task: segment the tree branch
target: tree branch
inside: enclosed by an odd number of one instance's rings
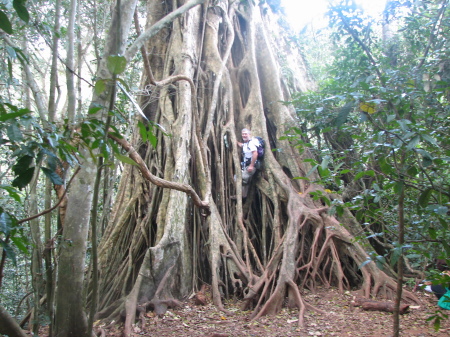
[[[146,164],[142,158],[139,154],[124,138],[119,138],[111,128],[109,134],[108,132],[108,137],[112,139],[122,146],[123,149],[128,152],[129,157],[134,160],[137,164],[139,169],[144,177],[152,183],[158,186],[163,188],[167,188],[177,190],[188,194],[192,199],[195,205],[201,208],[209,209],[209,203],[206,201],[202,201],[201,199],[195,191],[190,185],[178,183],[166,180],[153,175],[148,168]]]
[[[63,193],[63,194],[57,204],[56,204],[52,207],[39,213],[34,215],[27,218],[22,219],[17,221],[17,224],[23,223],[39,217],[48,213],[52,211],[58,207],[63,201],[67,193],[68,188],[73,180],[75,176],[76,176],[80,169],[80,167],[79,166],[69,181],[66,188]]]

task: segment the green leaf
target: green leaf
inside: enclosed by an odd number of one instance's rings
[[[386,122],[389,123],[395,119],[397,117],[394,115],[388,115],[387,118]]]
[[[119,153],[115,153],[115,157],[118,159],[122,162],[127,164],[134,165],[138,166],[138,164],[132,159],[127,156],[123,155]]]
[[[16,201],[20,203],[21,201],[20,195],[19,195],[17,190],[9,185],[0,185],[0,189],[2,189],[8,192],[9,196],[13,198]]]
[[[432,240],[436,240],[437,238],[437,232],[435,228],[430,227],[429,229],[428,227],[428,233],[430,237]]]
[[[150,143],[153,147],[154,148],[156,149],[158,141],[157,137],[156,137],[152,131],[152,128],[149,128],[147,135],[148,139]]]
[[[49,168],[53,171],[56,171],[57,166],[58,168],[59,161],[57,157],[53,155],[47,155],[47,164]]]
[[[94,114],[103,109],[103,106],[96,104],[94,104],[89,108],[88,113],[89,114]],[[96,84],[97,85],[98,81]]]
[[[11,184],[12,186],[21,189],[30,183],[32,179],[35,167],[30,167],[32,168],[29,168],[23,172],[14,179]]]
[[[30,110],[26,109],[21,109],[17,112],[9,113],[0,115],[0,122],[4,122],[11,119],[25,115],[31,112]]]
[[[420,140],[420,136],[419,135],[415,135],[417,136],[414,136],[408,144],[406,148],[409,150],[413,149],[414,148],[419,144]]]
[[[138,121],[138,125],[140,133],[141,138],[144,143],[148,140],[147,133],[147,128],[142,121]]]
[[[28,170],[33,161],[34,158],[32,156],[28,155],[24,155],[13,165],[12,169],[16,176],[17,175],[18,175],[25,172],[27,170]]]
[[[423,191],[419,197],[418,201],[420,206],[423,208],[427,207],[431,196],[432,194],[433,189],[429,188],[424,191]]]
[[[94,88],[95,93],[98,95],[102,94],[106,89],[106,80],[100,80],[96,81]]]
[[[13,34],[12,26],[11,23],[5,13],[1,10],[0,11],[0,28],[8,34]]]
[[[433,161],[433,159],[430,153],[422,149],[417,149],[416,151],[420,154],[422,155],[422,160],[423,158],[422,164],[424,167],[428,167],[428,166],[432,165]]]
[[[0,215],[0,233],[2,233],[6,236],[9,235],[13,228],[13,219],[10,215],[10,214],[5,212],[1,212]]]
[[[357,267],[360,269],[361,269],[366,265],[371,262],[373,261],[369,258],[367,258],[367,260],[362,263]]]
[[[328,167],[329,162],[331,158],[329,155],[326,155],[323,159],[321,165],[322,170],[326,170]]]
[[[359,179],[360,179],[365,176],[369,176],[373,177],[375,176],[375,172],[373,170],[369,170],[367,171],[359,172],[359,173],[355,175],[354,179],[355,181]]]
[[[11,123],[7,129],[7,134],[10,140],[14,142],[19,142],[23,140],[23,137],[21,132],[20,129],[16,123]]]
[[[314,166],[307,172],[306,177],[310,176],[319,166],[320,165],[316,165]]]
[[[447,231],[448,229],[448,224],[446,220],[440,217],[438,217],[438,219],[442,227]]]
[[[6,253],[6,257],[10,259],[13,263],[14,266],[17,266],[16,256],[11,246],[7,244],[4,240],[0,239],[0,246],[4,249],[2,250]]]
[[[347,120],[348,116],[350,113],[353,107],[353,102],[348,102],[344,107],[343,106],[339,112],[338,116],[336,118],[333,123],[334,126],[339,127],[343,125]]]
[[[11,236],[10,238],[11,240],[19,250],[21,250],[23,253],[28,254],[28,250],[26,245],[28,244],[28,243],[24,237],[18,236]]]
[[[393,187],[395,193],[399,195],[401,195],[399,194],[403,191],[404,185],[404,183],[402,182],[396,182]]]
[[[63,185],[64,183],[64,182],[60,176],[54,171],[50,169],[45,167],[41,167],[41,168],[44,173],[51,181],[54,185]]]
[[[116,74],[116,75],[120,74],[126,69],[127,61],[125,57],[124,56],[112,55],[114,56],[109,56],[107,60],[107,65],[108,69],[112,74]]]
[[[387,162],[386,157],[382,157],[378,159],[378,163],[382,172],[383,173],[387,175],[392,174],[394,170],[392,166]]]
[[[435,139],[429,135],[427,134],[422,134],[421,137],[426,141],[436,146],[438,146],[438,145]]]
[[[18,15],[25,23],[29,23],[29,14],[27,9],[24,5],[25,1],[23,0],[13,0],[13,6],[16,11]]]

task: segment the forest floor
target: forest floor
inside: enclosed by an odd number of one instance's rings
[[[225,304],[226,309],[232,313],[226,315],[218,310],[210,301],[204,306],[196,306],[192,300],[184,302],[182,307],[171,309],[162,317],[157,317],[151,312],[146,313],[134,327],[135,336],[156,336],[160,337],[171,336],[181,337],[188,336],[222,337],[247,336],[363,336],[368,337],[393,336],[392,327],[393,321],[391,313],[375,311],[365,311],[351,304],[354,297],[351,293],[340,294],[336,289],[325,289],[321,288],[315,293],[303,293],[304,300],[327,313],[323,314],[312,311],[306,311],[304,328],[298,328],[298,310],[284,309],[278,314],[274,316],[266,316],[256,320],[249,320],[250,311],[241,311],[239,301],[230,301]],[[440,329],[437,333],[433,327],[433,322],[426,320],[438,309],[435,295],[419,291],[415,293],[422,302],[418,305],[411,305],[408,312],[401,316],[401,336],[450,336],[450,318],[442,319]],[[104,336],[122,336],[123,324],[112,324],[101,327]]]

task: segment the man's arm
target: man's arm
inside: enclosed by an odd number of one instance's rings
[[[256,151],[252,151],[251,163],[250,164],[247,169],[247,171],[252,172],[254,170],[254,166],[256,162],[258,156],[258,152]]]

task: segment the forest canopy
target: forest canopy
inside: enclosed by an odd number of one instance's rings
[[[0,64],[0,242],[2,249],[0,276],[0,333],[21,335],[26,328],[37,334],[41,326],[47,325],[51,336],[89,336],[96,322],[123,321],[125,336],[130,336],[140,312],[152,310],[159,316],[199,291],[204,284],[210,286],[213,303],[226,314],[226,299],[239,298],[252,319],[279,312],[284,305],[298,309],[298,326],[303,325],[305,310],[318,310],[303,298],[304,289],[313,291],[319,286],[358,291],[361,296],[395,300],[394,335],[399,335],[399,304],[419,301],[414,294],[403,288],[427,277],[439,283],[444,277],[430,267],[436,260],[449,258],[449,96],[450,67],[448,39],[450,27],[449,1],[388,1],[380,17],[371,17],[352,1],[329,2],[329,26],[318,31],[309,26],[296,35],[287,24],[280,1],[222,0],[79,2],[44,2],[39,4],[16,0],[0,3],[0,52],[5,62]],[[245,128],[265,141],[265,153],[259,168],[248,185],[242,184],[241,130]],[[443,314],[439,310],[433,317],[438,326]]]

